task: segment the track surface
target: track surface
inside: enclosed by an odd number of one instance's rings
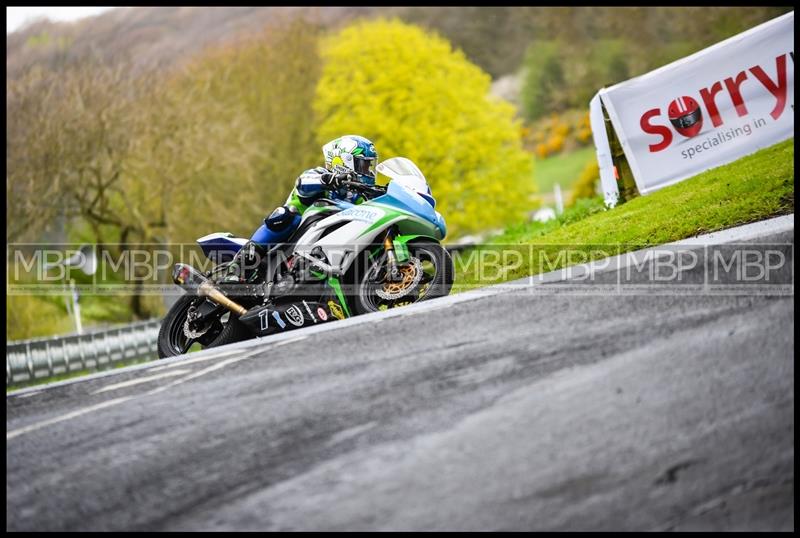
[[[794,526],[794,324],[792,296],[588,295],[533,285],[517,292],[488,296],[390,318],[379,317],[325,332],[299,331],[291,338],[225,351],[221,357],[186,360],[7,398],[7,530],[661,530],[716,529],[792,530]]]

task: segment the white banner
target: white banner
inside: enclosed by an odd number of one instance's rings
[[[651,192],[794,136],[794,21],[792,12],[651,72],[600,91],[600,96],[619,139],[641,194]]]
[[[599,93],[592,98],[590,105],[590,121],[599,169],[599,172],[605,205],[610,208],[615,207],[619,198],[619,193],[610,145],[607,133]]]

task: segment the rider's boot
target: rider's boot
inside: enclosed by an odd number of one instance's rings
[[[226,269],[225,275],[222,279],[222,282],[232,284],[247,282],[256,273],[257,269],[264,260],[267,250],[256,242],[251,240],[243,245]]]
[[[301,217],[297,209],[293,206],[279,206],[269,216],[265,217],[263,224],[256,230],[248,242],[241,249],[227,269],[226,275],[223,281],[227,283],[235,283],[248,282],[259,265],[265,258],[267,250],[274,245],[285,241],[299,225]]]

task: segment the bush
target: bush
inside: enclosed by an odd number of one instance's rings
[[[591,128],[582,128],[576,133],[576,137],[577,141],[581,144],[587,144],[592,141],[592,132]]]
[[[597,194],[597,183],[599,180],[599,167],[597,161],[593,159],[587,165],[581,173],[573,188],[571,196],[568,205],[572,207],[579,199],[588,198],[594,198]]]
[[[63,297],[55,296],[48,298],[37,296],[7,295],[7,319],[6,324],[7,340],[17,340],[74,332],[75,328],[66,312],[66,308],[63,301]]]
[[[428,179],[437,201],[437,208],[446,218],[450,233],[454,236],[498,227],[524,218],[535,186],[532,175],[532,160],[522,147],[520,123],[514,119],[514,109],[510,104],[489,98],[490,78],[444,39],[397,20],[358,21],[325,41],[321,51],[324,64],[315,102],[320,144],[345,134],[360,134],[374,141],[381,159],[403,155],[417,163]]]
[[[562,152],[568,152],[592,144],[592,134],[588,111],[584,108],[571,110],[561,113],[553,113],[530,124],[524,141],[526,147],[535,153],[537,157],[544,158]]]
[[[557,123],[553,129],[556,135],[561,136],[559,137],[565,138],[570,133],[571,129],[570,125],[566,123]]]
[[[549,139],[547,143],[547,154],[554,154],[559,152],[564,148],[565,137],[561,135],[557,134]]]
[[[545,143],[540,143],[536,145],[535,150],[536,156],[541,159],[546,158],[548,155],[548,147]]]

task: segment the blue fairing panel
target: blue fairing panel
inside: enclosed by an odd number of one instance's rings
[[[441,216],[436,213],[432,204],[427,199],[412,193],[391,181],[388,186],[386,194],[374,199],[374,202],[383,204],[397,208],[414,214],[438,226]]]
[[[437,212],[436,213],[436,217],[437,219],[435,224],[441,232],[443,239],[447,234],[446,225],[445,220],[441,214]]]
[[[266,248],[270,246],[286,241],[297,228],[301,220],[301,215],[295,215],[292,223],[285,229],[281,231],[276,231],[269,229],[266,225],[262,224],[251,236],[251,240]]]

